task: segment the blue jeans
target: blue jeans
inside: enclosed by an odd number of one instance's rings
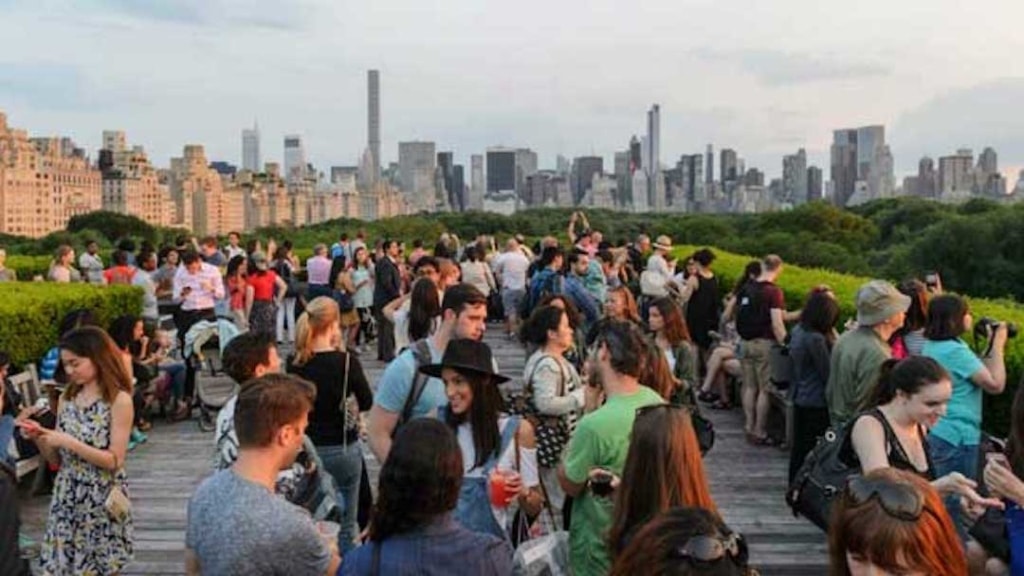
[[[171,379],[170,389],[172,398],[179,400],[184,398],[186,378],[186,367],[184,363],[172,363],[159,366],[159,370],[168,374]]]
[[[317,446],[317,451],[323,463],[324,469],[333,476],[338,488],[338,504],[342,509],[341,528],[339,534],[339,549],[343,555],[355,547],[355,540],[359,532],[357,521],[360,483],[363,463],[360,443],[356,441],[347,445]]]
[[[940,478],[954,472],[959,472],[969,479],[977,481],[978,475],[979,445],[962,445],[956,446],[931,434],[928,439],[929,453],[933,463],[935,477]],[[967,532],[961,521],[960,498],[957,494],[945,496],[944,502],[948,512],[963,542],[966,542]]]
[[[0,417],[0,460],[12,466],[16,464],[13,459],[9,455],[9,446],[14,441],[15,425],[13,416],[9,415],[4,415]]]

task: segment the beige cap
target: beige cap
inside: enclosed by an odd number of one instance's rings
[[[858,291],[856,297],[857,320],[860,325],[867,326],[874,326],[899,313],[908,311],[912,298],[900,292],[889,282],[882,280],[872,280],[861,287]]]

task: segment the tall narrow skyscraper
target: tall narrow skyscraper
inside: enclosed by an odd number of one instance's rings
[[[260,145],[260,135],[258,125],[255,121],[252,129],[243,129],[242,134],[242,165],[243,169],[256,173],[261,171]]]
[[[658,185],[662,180],[660,160],[660,108],[659,104],[654,104],[648,112],[647,121],[646,156],[643,161],[647,177],[646,186],[647,193],[646,204],[648,209],[661,210],[664,206],[664,198],[659,198],[659,190]],[[634,203],[636,203],[636,191],[634,187]]]
[[[372,181],[376,182],[380,174],[381,158],[380,153],[381,149],[380,130],[380,93],[379,70],[368,70],[368,147],[372,155],[372,164],[373,170],[371,175]]]
[[[706,183],[710,189],[714,183],[714,150],[712,144],[708,144],[706,150],[706,158],[705,173]]]

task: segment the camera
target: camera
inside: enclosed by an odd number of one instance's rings
[[[990,318],[984,317],[976,321],[974,328],[974,335],[976,339],[981,338],[985,338],[990,330],[994,332],[1002,323]],[[1007,323],[1007,334],[1008,338],[1012,339],[1016,337],[1018,333],[1018,328],[1016,324],[1012,323]]]

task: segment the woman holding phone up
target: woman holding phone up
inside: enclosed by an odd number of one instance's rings
[[[41,556],[44,574],[111,574],[121,572],[133,556],[132,535],[133,529],[125,475],[123,467],[133,418],[130,375],[111,338],[101,328],[85,327],[66,334],[60,342],[60,356],[69,382],[59,404],[57,429],[48,431],[29,419],[18,422],[23,434],[35,442],[48,463],[60,466],[55,483]]]

